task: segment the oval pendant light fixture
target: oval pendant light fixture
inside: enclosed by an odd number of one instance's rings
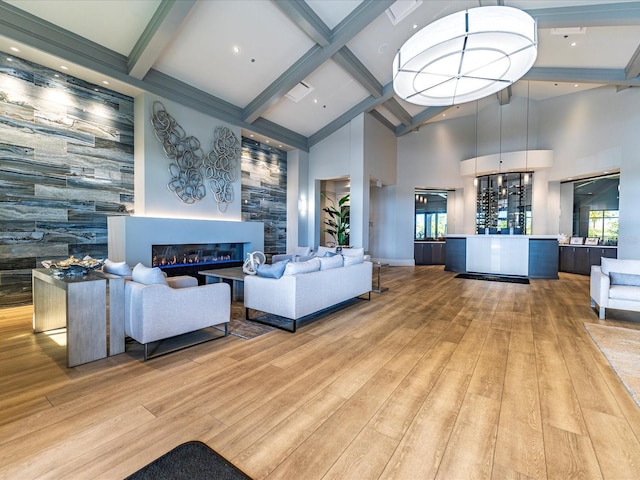
[[[464,103],[483,98],[504,89],[525,75],[533,65],[537,56],[537,30],[535,20],[527,13],[516,8],[501,6],[488,6],[469,9],[451,14],[428,25],[411,37],[401,48],[394,58],[393,67],[393,84],[395,92],[405,101],[424,106],[444,106]]]

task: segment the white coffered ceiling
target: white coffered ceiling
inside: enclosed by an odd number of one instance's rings
[[[510,95],[529,95],[536,101],[595,87],[623,88],[640,86],[640,1],[614,0],[510,0],[423,0],[412,13],[394,26],[385,10],[395,3],[391,0],[362,1],[358,0],[177,0],[7,0],[0,3],[0,50],[58,70],[64,63],[67,73],[100,85],[106,80],[110,88],[132,95],[145,90],[185,104],[243,128],[243,132],[293,148],[306,150],[362,112],[371,112],[399,136],[411,131],[428,121],[475,113],[475,106],[425,108],[403,102],[393,95],[391,62],[397,50],[416,30],[443,16],[466,8],[502,4],[526,10],[538,21],[539,53],[533,69],[511,89]],[[312,90],[297,103],[284,95],[302,81]],[[501,102],[509,102],[509,95],[503,95]],[[416,0],[399,0],[408,5]]]

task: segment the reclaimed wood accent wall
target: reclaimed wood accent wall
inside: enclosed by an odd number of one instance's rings
[[[242,187],[242,221],[258,221],[264,223],[264,252],[269,259],[272,254],[286,253],[286,225],[287,203],[286,187],[287,173],[287,152],[262,143],[243,137],[241,155]]]
[[[134,183],[133,137],[134,133],[133,99],[126,96],[4,53],[0,53],[0,307],[31,303],[31,268],[40,267],[41,260],[88,256],[107,258],[107,216],[130,214],[133,207]]]

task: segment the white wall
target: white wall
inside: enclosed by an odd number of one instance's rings
[[[288,253],[298,246],[309,246],[308,232],[309,212],[309,189],[308,182],[309,170],[308,153],[297,150],[287,152],[287,230],[286,249]]]
[[[354,118],[351,122],[311,148],[309,155],[309,194],[313,201],[309,204],[310,234],[311,243],[315,248],[320,242],[321,236],[319,191],[320,181],[341,178],[348,178],[350,182],[350,241],[353,246],[361,246],[373,256],[378,254],[371,250],[371,235],[376,238],[372,241],[377,245],[382,244],[381,235],[377,230],[378,219],[372,221],[372,216],[386,216],[386,208],[375,203],[386,197],[373,191],[370,186],[372,180],[379,180],[385,185],[396,183],[396,139],[394,134],[368,114],[362,114]]]
[[[187,136],[197,137],[205,154],[211,150],[215,127],[227,126],[241,142],[241,129],[176,103],[146,93],[137,97],[134,102],[135,122],[134,158],[135,166],[135,215],[140,216],[228,220],[237,221],[241,220],[241,186],[240,161],[237,162],[237,180],[233,183],[234,200],[224,213],[219,212],[214,197],[205,180],[206,196],[200,201],[190,205],[183,203],[167,186],[171,177],[168,170],[171,160],[164,154],[161,143],[156,137],[150,121],[154,100],[161,100],[167,111],[185,131]]]
[[[567,217],[560,218],[561,195],[559,181],[568,177],[585,176],[619,168],[621,172],[619,256],[623,258],[640,258],[640,186],[640,89],[629,89],[617,92],[611,87],[590,90],[549,100],[530,101],[529,127],[527,143],[526,113],[527,99],[515,97],[500,110],[494,96],[480,102],[477,156],[512,151],[529,149],[548,149],[554,151],[554,165],[546,174],[536,174],[533,184],[537,186],[535,194],[536,216],[533,220],[535,232],[540,234],[571,233],[562,231],[567,225]],[[398,183],[395,192],[395,214],[379,228],[393,230],[398,236],[392,251],[386,253],[392,258],[403,261],[413,257],[413,196],[415,187],[447,189],[456,188],[456,198],[470,188],[459,172],[459,161],[476,156],[476,128],[475,115],[424,125],[419,130],[398,138]],[[465,201],[463,215],[456,212],[455,233],[464,233],[473,225],[475,214],[475,202]],[[500,111],[502,111],[502,134],[500,139]]]

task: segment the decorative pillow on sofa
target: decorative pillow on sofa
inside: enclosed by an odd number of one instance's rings
[[[364,248],[342,248],[342,254],[344,258],[344,266],[355,265],[353,264],[363,263],[364,259]]]
[[[125,262],[113,262],[107,258],[104,262],[102,269],[104,273],[107,273],[122,276],[132,276],[132,271],[129,265]]]
[[[614,272],[609,272],[610,281],[611,285],[640,286],[640,275],[626,273]]]
[[[319,258],[320,264],[320,270],[326,270],[334,268],[338,268],[343,266],[343,259],[342,255],[336,254],[334,255],[321,257]]]
[[[320,270],[320,258],[314,258],[304,262],[293,262],[287,263],[285,268],[284,275],[293,275],[297,274],[308,273]]]
[[[132,277],[133,281],[147,285],[158,284],[167,284],[164,273],[160,268],[156,267],[151,268],[144,265],[139,262],[134,268],[132,273]]]
[[[289,261],[290,260],[286,259],[272,264],[259,264],[255,266],[257,276],[267,278],[272,278],[277,279],[281,278]]]
[[[329,247],[319,246],[317,251],[316,254],[317,257],[324,257],[328,251],[333,254],[337,253],[336,252],[336,248],[334,247]]]

